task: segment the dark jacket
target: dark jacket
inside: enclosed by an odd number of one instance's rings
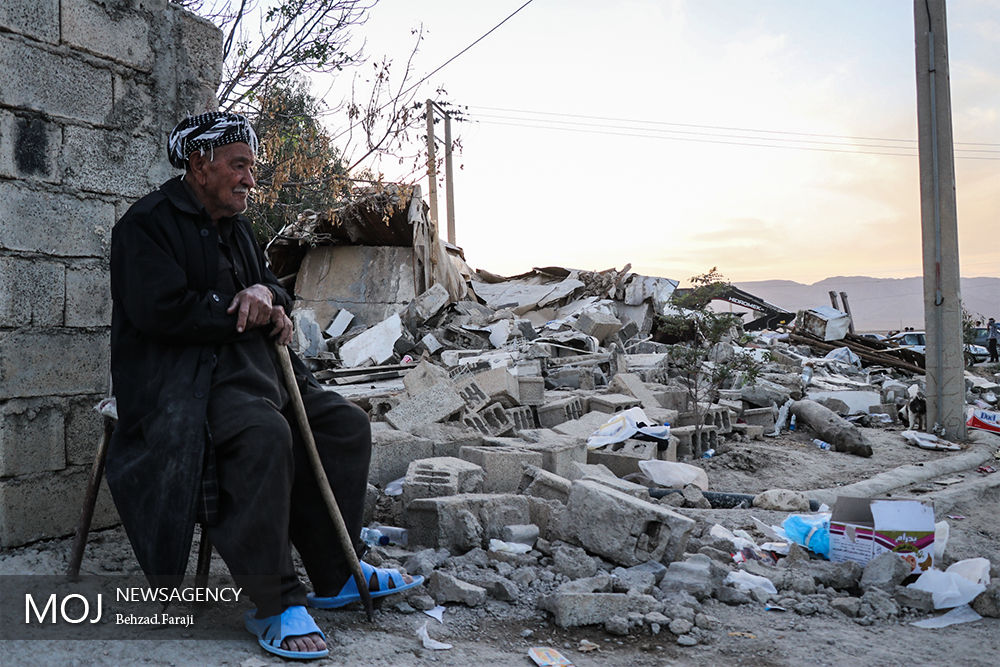
[[[116,224],[112,233],[111,280],[113,303],[111,354],[113,389],[117,399],[119,420],[109,447],[106,470],[109,486],[139,563],[152,582],[173,583],[183,574],[190,551],[205,450],[207,402],[218,347],[247,334],[236,333],[236,315],[225,313],[234,295],[216,291],[219,259],[218,237],[215,225],[177,177],[135,203]],[[254,258],[247,284],[262,283],[274,292],[274,303],[290,311],[291,299],[268,268],[246,217],[236,216],[233,233],[247,258]],[[306,371],[296,358],[297,375]]]

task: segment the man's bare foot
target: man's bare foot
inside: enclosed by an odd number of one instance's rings
[[[324,639],[318,633],[310,633],[312,634],[289,637],[285,638],[281,645],[282,649],[299,652],[310,652],[321,651],[327,648]]]

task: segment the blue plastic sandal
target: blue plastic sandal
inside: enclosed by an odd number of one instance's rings
[[[377,583],[377,590],[370,590],[372,599],[406,591],[422,584],[425,578],[420,575],[414,575],[410,583],[405,582],[402,575],[398,570],[392,569],[377,568],[362,561],[360,565],[366,581],[370,582],[374,572]],[[335,609],[362,600],[353,575],[346,582],[337,596],[321,597],[310,593],[307,597],[307,604],[311,607],[322,609]]]
[[[256,609],[248,610],[245,615],[245,628],[256,636],[261,647],[266,651],[285,658],[306,660],[326,657],[329,653],[328,649],[317,651],[293,651],[281,648],[282,641],[288,637],[301,636],[315,633],[326,639],[325,635],[319,628],[304,606],[299,605],[286,608],[281,614],[259,619],[255,617]]]

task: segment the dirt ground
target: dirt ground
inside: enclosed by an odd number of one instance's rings
[[[921,629],[909,624],[928,615],[911,613],[865,626],[841,614],[804,616],[794,612],[766,611],[763,603],[730,607],[713,599],[705,600],[701,610],[719,620],[718,628],[701,644],[684,648],[665,627],[660,633],[614,637],[598,626],[564,630],[553,626],[550,615],[530,605],[489,600],[481,607],[448,606],[441,623],[390,598],[377,608],[374,623],[369,623],[360,609],[313,613],[328,637],[331,656],[314,664],[369,665],[417,665],[462,664],[533,665],[526,654],[532,646],[553,646],[577,665],[905,665],[996,665],[1000,619],[990,618],[937,630]],[[899,427],[863,429],[875,452],[871,460],[815,448],[808,432],[796,432],[776,438],[732,444],[729,451],[699,462],[707,470],[712,491],[754,493],[776,487],[806,491],[841,486],[868,479],[880,472],[914,462],[930,469],[931,478],[891,491],[893,496],[933,498],[938,521],[949,514],[950,533],[944,564],[967,557],[984,556],[992,561],[992,576],[1000,576],[1000,525],[995,521],[1000,499],[1000,474],[986,475],[972,468],[935,477],[933,467],[961,453],[926,451],[904,444]],[[198,621],[209,620],[225,630],[218,639],[158,639],[151,629],[143,640],[4,640],[3,664],[74,665],[115,664],[260,666],[282,662],[261,650],[242,628],[240,614],[202,608],[196,610]],[[0,553],[0,575],[63,573],[71,542],[62,538]],[[83,568],[90,573],[136,573],[134,558],[121,529],[92,533]],[[679,510],[700,521],[699,530],[716,522],[756,534],[750,516],[779,525],[786,513],[754,510]],[[423,648],[415,630],[425,623],[432,638],[454,645],[450,650],[433,651]],[[976,448],[997,450],[1000,437],[986,436]],[[582,640],[594,643],[596,650],[580,651]],[[223,573],[221,561],[212,566]]]

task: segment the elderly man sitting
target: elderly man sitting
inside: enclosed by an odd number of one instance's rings
[[[185,570],[196,520],[200,521],[238,584],[247,590],[257,609],[248,612],[244,623],[267,651],[289,658],[315,658],[327,655],[324,636],[304,606],[335,609],[361,599],[310,467],[281,376],[274,343],[287,344],[291,340],[290,297],[267,267],[244,213],[251,190],[258,139],[247,120],[238,114],[214,112],[186,118],[171,132],[167,146],[171,164],[186,171],[132,205],[113,228],[111,259],[113,308],[111,362],[120,418],[107,457],[107,480],[139,563],[153,585],[177,585]],[[370,427],[365,413],[337,394],[323,390],[298,358],[292,356],[297,379],[323,465],[349,531],[358,544],[371,448]],[[362,563],[373,598],[419,586],[423,580]],[[293,567],[290,544],[298,550],[315,593],[307,594]]]

